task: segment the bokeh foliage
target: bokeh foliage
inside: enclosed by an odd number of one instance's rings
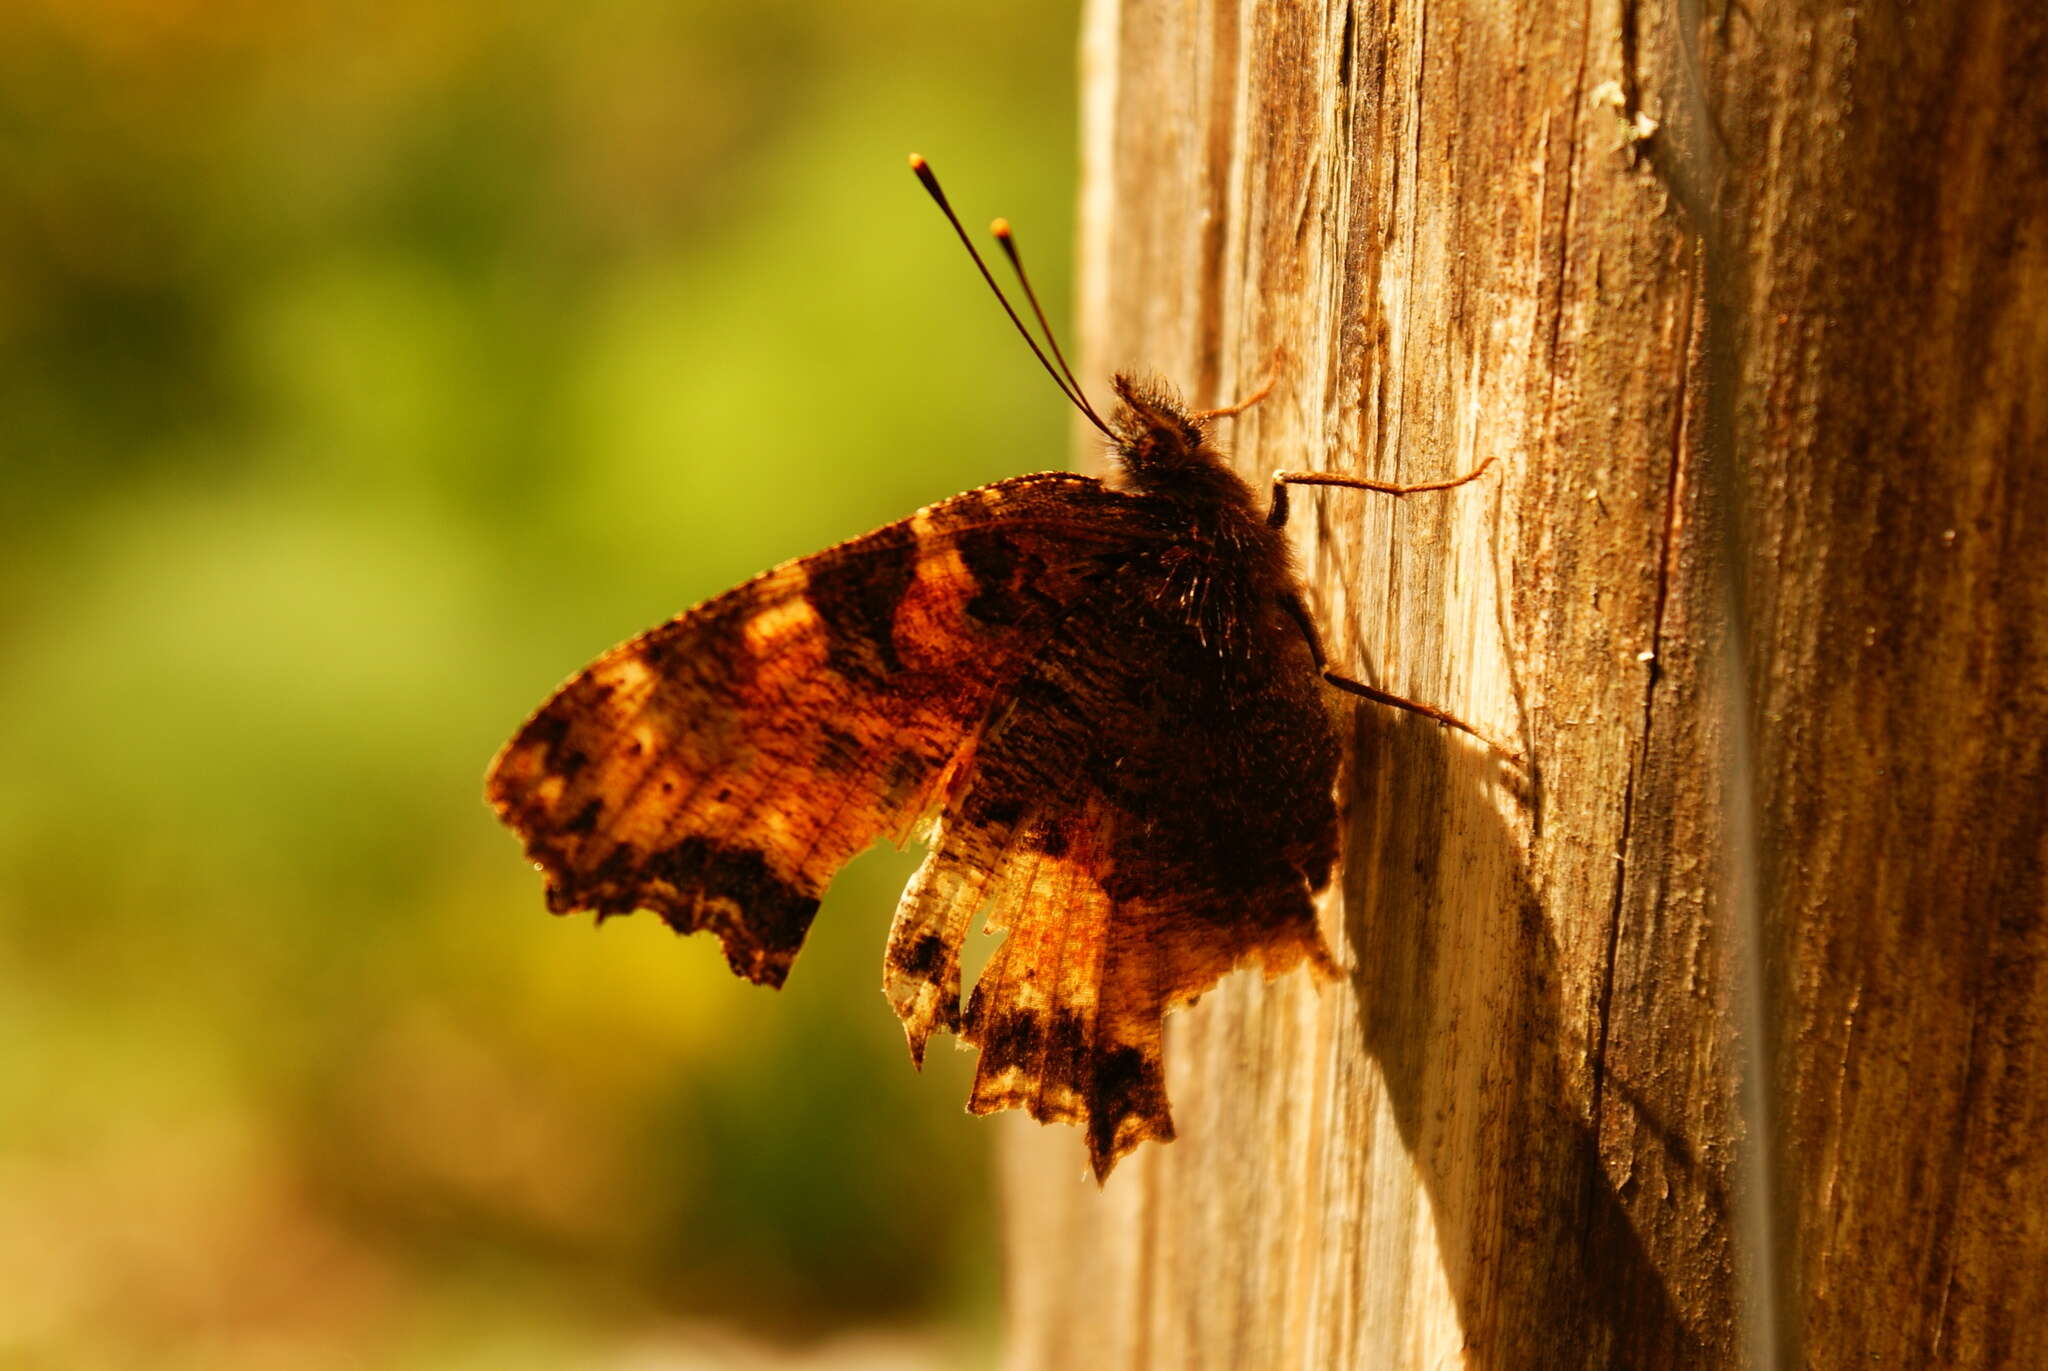
[[[734,981],[709,939],[678,941],[646,916],[591,928],[544,915],[537,880],[479,801],[488,757],[552,685],[602,648],[748,575],[978,482],[1065,462],[1068,423],[902,166],[907,150],[929,154],[973,219],[1000,209],[1016,222],[1050,300],[1064,300],[1073,167],[1073,14],[1065,7],[457,1],[429,6],[26,0],[0,12],[0,1032],[0,1364],[75,1366],[599,1365],[713,1319],[756,1339],[800,1342],[862,1326],[939,1329],[944,1355],[987,1345],[996,1315],[986,1126],[961,1113],[970,1058],[941,1051],[918,1078],[878,989],[883,930],[912,856],[871,853],[836,885],[789,987],[779,996]]]

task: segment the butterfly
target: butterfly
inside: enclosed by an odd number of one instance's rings
[[[928,847],[896,910],[884,957],[884,990],[919,1065],[932,1033],[949,1031],[980,1050],[968,1106],[977,1115],[1010,1108],[1081,1127],[1098,1182],[1139,1143],[1175,1136],[1162,1067],[1163,1018],[1239,967],[1337,974],[1315,912],[1339,854],[1337,685],[1476,731],[1447,715],[1329,675],[1282,527],[1289,483],[1399,488],[1347,478],[1280,473],[1267,510],[1211,443],[1211,424],[1245,407],[1191,412],[1170,396],[1118,374],[1107,418],[1088,404],[1046,325],[1005,224],[995,226],[1060,366],[1050,364],[993,279],[922,158],[911,164],[1054,381],[1111,442],[1110,479],[1046,471],[973,489],[853,540],[774,568],[607,652],[561,687],[503,749],[490,768],[486,797],[544,874],[551,911],[656,912],[679,932],[713,932],[735,974],[774,988],[784,983],[834,873],[879,838]],[[977,911],[1003,939],[962,1007],[961,944]]]

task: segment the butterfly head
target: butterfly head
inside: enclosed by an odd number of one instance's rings
[[[1189,413],[1171,394],[1144,386],[1120,373],[1111,383],[1120,403],[1107,422],[1114,441],[1113,455],[1121,469],[1114,483],[1131,492],[1168,497],[1185,505],[1208,506],[1243,504],[1248,510],[1252,494],[1209,443],[1207,426],[1202,416]]]
[[[1217,459],[1206,447],[1206,426],[1188,414],[1176,398],[1157,390],[1143,387],[1128,376],[1118,373],[1111,386],[1121,402],[1110,417],[1109,426],[1113,436],[1115,456],[1133,482],[1141,486],[1171,482],[1192,467],[1214,467]]]

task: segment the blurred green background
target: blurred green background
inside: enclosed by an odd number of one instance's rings
[[[1076,19],[1069,6],[480,2],[416,6],[21,0],[0,8],[0,1100],[0,1366],[37,1367],[972,1365],[991,1359],[1001,1320],[986,1124],[962,1113],[971,1057],[940,1051],[919,1078],[878,988],[884,930],[915,854],[871,853],[842,876],[781,995],[735,981],[710,939],[677,940],[648,915],[606,925],[546,916],[538,880],[479,799],[488,758],[553,685],[603,648],[756,571],[1001,475],[1064,464],[1069,421],[906,171],[905,152],[927,153],[971,222],[1010,215],[1053,303],[1068,298]]]

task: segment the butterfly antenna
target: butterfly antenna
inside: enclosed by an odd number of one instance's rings
[[[1056,337],[1024,269],[1011,227],[1005,219],[997,218],[991,226],[991,231],[1005,252],[1032,309],[1041,331],[1070,387],[1072,396],[1087,417],[1106,433],[1108,429],[1087,401],[1080,385],[1063,354]]]
[[[912,170],[952,227],[990,289],[1041,365],[1066,397],[1099,431],[1114,439],[1114,434],[1081,395],[1078,386],[1056,369],[1001,289],[955,213],[928,164],[920,155],[912,154],[909,159]],[[1049,343],[1053,335],[1048,327],[1047,336]],[[1058,353],[1057,343],[1053,343],[1054,354]],[[1031,302],[1036,310],[1037,301],[1032,297]],[[1042,325],[1044,318],[1041,310],[1039,318]],[[1028,282],[1025,290],[1030,297]]]

